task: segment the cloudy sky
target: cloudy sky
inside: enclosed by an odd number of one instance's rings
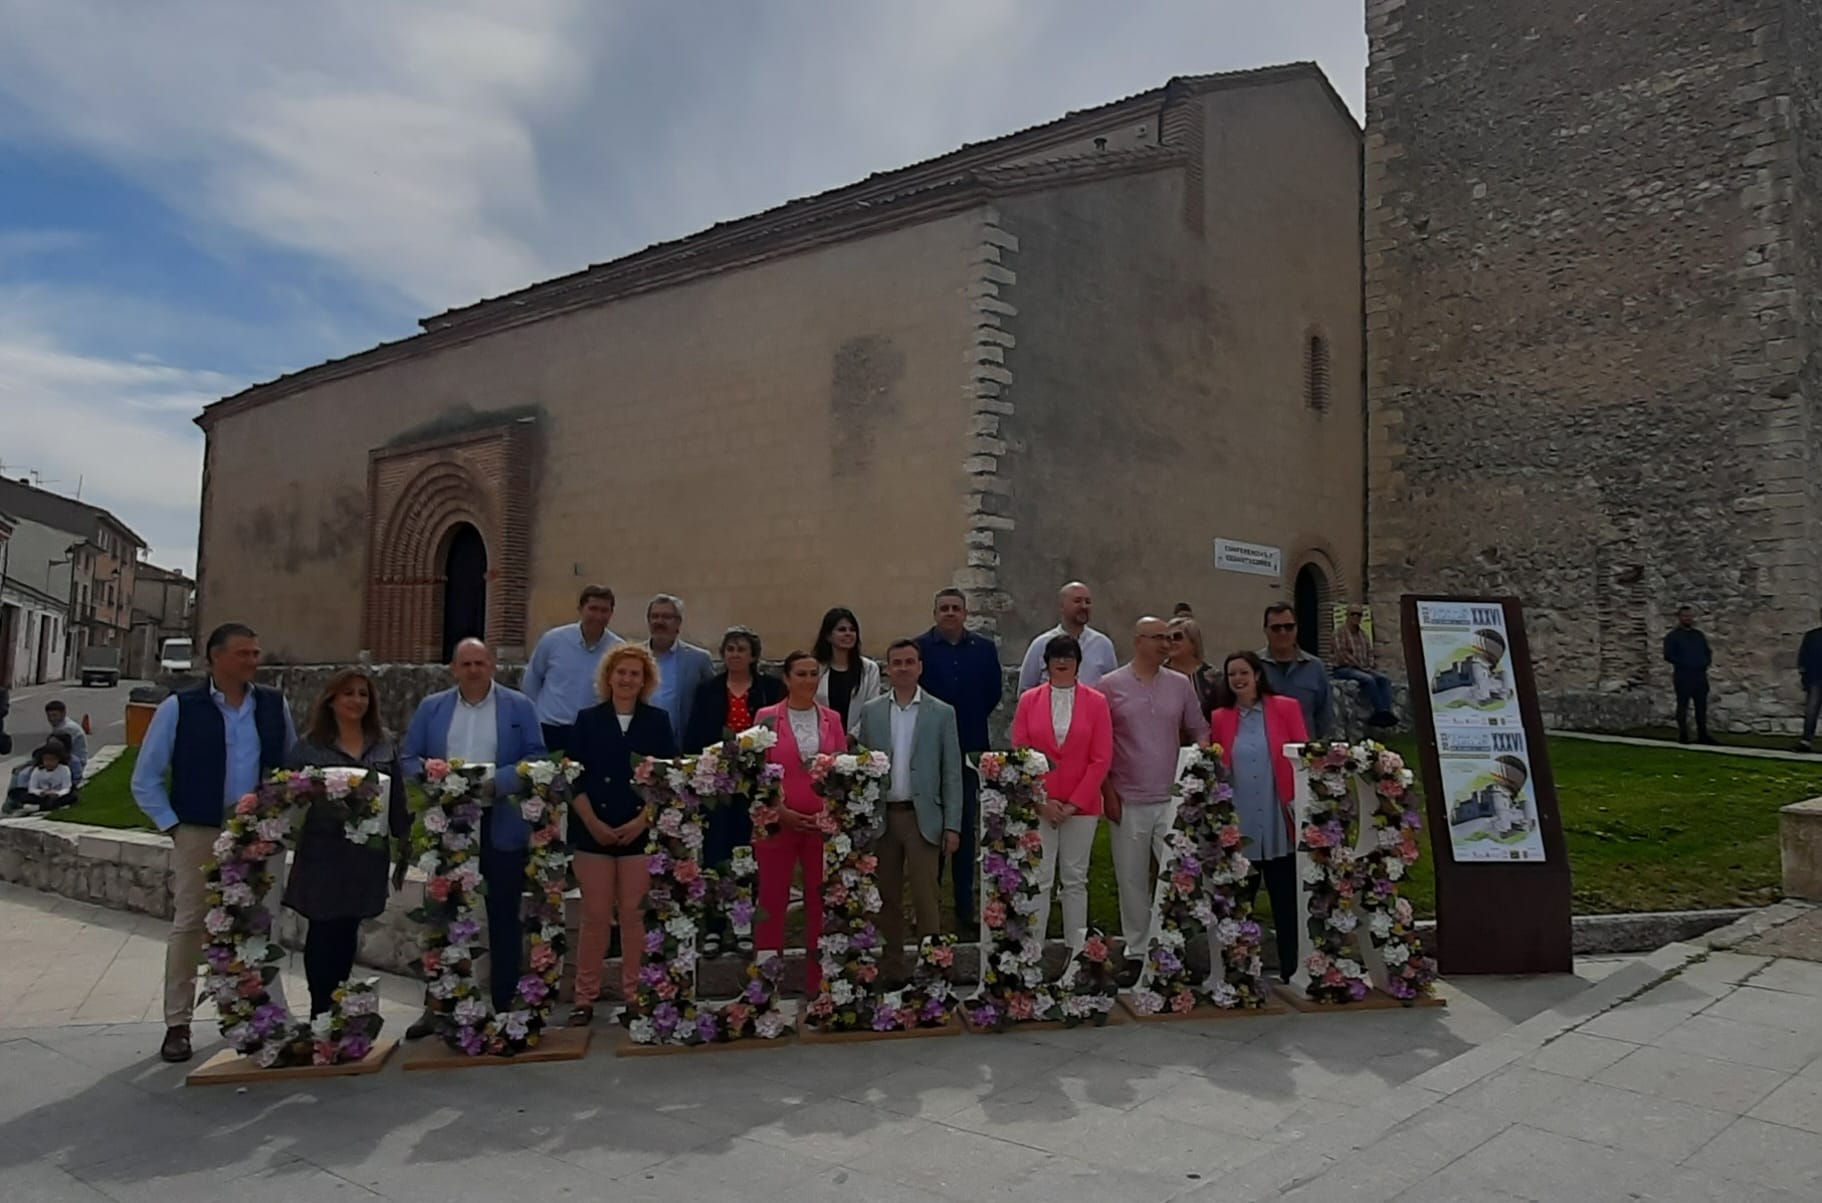
[[[0,0],[0,462],[9,476],[36,469],[49,487],[109,507],[150,541],[156,562],[193,568],[201,437],[191,420],[203,405],[254,382],[412,332],[417,318],[797,197],[1160,84],[1168,77],[1313,58],[1359,115],[1365,52],[1360,0],[697,0],[315,0],[297,5],[218,0]]]

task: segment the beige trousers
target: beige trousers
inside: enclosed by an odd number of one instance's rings
[[[173,829],[171,862],[174,915],[167,946],[164,977],[164,1012],[166,1026],[190,1025],[197,998],[197,975],[205,935],[204,920],[208,907],[204,866],[213,858],[213,844],[220,834],[220,828],[183,824]],[[272,914],[276,931],[285,875],[285,858],[282,853],[276,859],[273,883],[265,902]],[[270,988],[271,1002],[285,1007],[282,978],[274,981]]]
[[[904,886],[909,881],[918,939],[940,934],[940,913],[937,884],[940,850],[925,840],[919,828],[915,809],[894,804],[887,807],[885,829],[873,848],[878,861],[877,876],[882,902],[880,925],[883,949],[879,967],[888,978],[902,975],[905,938]]]

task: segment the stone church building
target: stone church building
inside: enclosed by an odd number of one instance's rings
[[[199,625],[247,620],[280,662],[440,661],[455,636],[478,631],[511,659],[547,625],[571,619],[579,586],[601,580],[619,591],[621,631],[641,633],[643,599],[662,589],[687,599],[687,634],[708,644],[733,621],[760,629],[770,650],[808,644],[826,606],[855,608],[871,649],[928,626],[934,589],[960,584],[1005,640],[1008,659],[1053,619],[1056,586],[1078,576],[1096,587],[1098,622],[1124,645],[1131,618],[1187,599],[1211,628],[1211,654],[1259,642],[1262,605],[1294,597],[1313,621],[1329,600],[1362,596],[1365,563],[1360,130],[1319,69],[1303,64],[1189,78],[423,320],[418,334],[260,385],[208,407],[199,558]],[[1275,549],[1277,572],[1216,571],[1216,538]]]
[[[1788,726],[1800,712],[1795,650],[1822,607],[1822,8],[1812,0],[1568,2],[1564,0],[1368,0],[1365,257],[1369,411],[1369,575],[1384,637],[1397,634],[1391,603],[1405,590],[1516,594],[1526,605],[1538,679],[1560,721],[1623,727],[1668,715],[1672,690],[1660,643],[1681,602],[1695,606],[1715,652],[1715,706],[1729,725]]]

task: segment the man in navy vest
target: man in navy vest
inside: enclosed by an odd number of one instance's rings
[[[228,811],[274,771],[283,768],[296,737],[290,711],[281,692],[254,683],[262,652],[255,631],[241,623],[226,623],[209,633],[205,651],[210,676],[202,686],[174,694],[160,702],[147,731],[130,781],[134,800],[158,830],[171,836],[174,918],[167,946],[164,980],[164,1013],[167,1030],[160,1052],[165,1061],[181,1063],[192,1056],[191,1025],[207,907],[204,868]],[[284,862],[281,854],[267,906],[274,906],[282,888]],[[272,1002],[284,1006],[282,983],[273,982]]]
[[[408,776],[421,778],[425,760],[440,759],[493,764],[496,795],[505,798],[520,787],[517,764],[547,756],[537,712],[528,696],[494,682],[495,657],[480,639],[468,638],[457,644],[450,668],[456,686],[425,698],[414,713],[401,750],[401,766]],[[483,813],[480,864],[486,890],[491,997],[496,1011],[508,1010],[516,994],[523,952],[522,896],[525,889],[530,828],[512,806],[492,806]],[[407,1031],[408,1039],[421,1039],[435,1029],[428,1009]]]

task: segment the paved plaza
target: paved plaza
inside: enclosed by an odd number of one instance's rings
[[[395,1064],[373,1077],[192,1089],[156,1056],[163,923],[0,885],[0,1197],[11,1203],[208,1200],[735,1199],[1215,1201],[1257,1199],[1812,1200],[1822,1196],[1822,965],[1673,946],[1651,957],[1585,962],[1573,977],[1450,983],[1447,1009],[1257,1019],[616,1059],[606,1030],[583,1063],[404,1074]],[[388,1028],[398,1032],[414,1013],[412,982],[386,980]],[[212,1024],[199,1015],[199,1062],[216,1046]]]

